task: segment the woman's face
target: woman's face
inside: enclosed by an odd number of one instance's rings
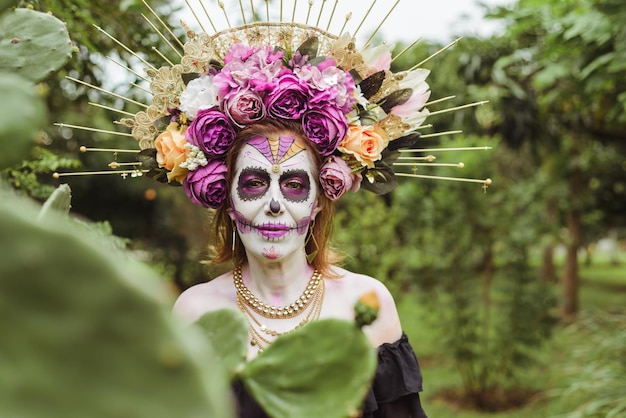
[[[306,149],[305,141],[297,140],[287,132],[283,132],[270,139],[262,136],[253,138],[244,145],[236,159],[234,176],[230,192],[231,203],[230,216],[236,223],[239,234],[248,256],[256,256],[271,260],[279,260],[299,250],[303,250],[309,225],[319,210],[317,197],[318,193],[315,164],[310,151]]]

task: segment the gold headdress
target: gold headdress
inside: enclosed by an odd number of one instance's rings
[[[362,48],[357,48],[355,36],[377,1],[372,2],[365,16],[352,35],[344,30],[352,14],[347,15],[338,36],[328,33],[339,0],[336,0],[324,30],[321,23],[326,0],[322,0],[315,25],[310,23],[314,2],[309,0],[304,23],[297,23],[298,0],[285,8],[281,0],[274,22],[270,17],[270,0],[265,0],[266,20],[259,19],[252,0],[248,11],[238,0],[243,25],[232,27],[224,3],[216,2],[224,15],[228,28],[219,31],[215,28],[207,0],[194,7],[185,0],[202,31],[195,32],[182,22],[188,39],[184,46],[153,9],[143,0],[154,20],[143,15],[155,31],[180,58],[180,63],[174,64],[157,51],[167,65],[156,68],[123,44],[118,44],[143,62],[147,76],[142,78],[149,84],[151,102],[141,110],[117,121],[131,130],[130,135],[138,141],[137,162],[112,163],[113,172],[135,176],[147,174],[158,180],[179,183],[193,202],[207,207],[219,208],[226,199],[225,180],[225,155],[239,129],[267,118],[301,121],[305,132],[325,160],[320,170],[320,183],[328,198],[337,199],[347,190],[366,189],[380,194],[390,192],[396,185],[395,176],[456,180],[482,183],[485,189],[492,181],[422,175],[415,172],[419,165],[454,165],[462,169],[462,164],[436,164],[434,156],[400,157],[401,153],[428,152],[437,150],[415,148],[427,116],[485,103],[478,102],[430,113],[427,106],[448,98],[428,102],[430,91],[426,79],[430,71],[420,68],[427,59],[407,71],[391,73],[391,46],[370,47],[370,41],[399,2],[397,0]],[[77,79],[71,80],[106,93],[114,94]],[[92,130],[97,129],[72,125],[57,124],[64,127]],[[132,151],[93,148],[84,151]],[[210,35],[204,25],[208,20],[214,33]],[[55,176],[86,174],[82,173],[55,173]],[[421,136],[432,136],[460,132],[455,131]],[[413,173],[401,171],[404,166],[413,169]],[[456,40],[434,55],[454,45]],[[104,34],[117,42],[115,38],[98,28]],[[133,166],[128,170],[120,169],[124,165]]]

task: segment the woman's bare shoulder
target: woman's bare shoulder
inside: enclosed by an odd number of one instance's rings
[[[401,337],[402,330],[394,298],[384,283],[377,279],[367,275],[352,272],[342,268],[333,266],[333,272],[339,277],[334,280],[326,280],[327,285],[338,290],[342,295],[343,302],[350,303],[352,307],[360,297],[366,293],[370,292],[374,292],[378,299],[380,307],[378,318],[370,325],[363,328],[363,330],[374,346],[378,346],[384,343],[392,343]]]
[[[237,309],[235,293],[234,287],[232,283],[232,273],[228,272],[208,282],[195,285],[187,289],[179,295],[174,305],[173,310],[175,314],[179,316],[186,322],[194,322],[207,312],[213,311],[225,308],[230,308]]]
[[[371,291],[375,291],[380,297],[391,298],[391,294],[383,282],[373,277],[363,274],[353,272],[337,266],[332,266],[332,271],[336,277],[337,284],[350,290],[356,294],[361,295],[364,293]]]

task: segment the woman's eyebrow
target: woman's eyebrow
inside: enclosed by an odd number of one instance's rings
[[[240,178],[245,175],[246,176],[251,176],[249,175],[260,177],[265,179],[269,179],[270,176],[267,170],[257,167],[247,167],[241,170]]]
[[[300,177],[307,180],[309,179],[309,176],[306,170],[300,169],[292,169],[294,170],[290,170],[283,172],[280,177],[280,181],[282,181],[287,178]]]

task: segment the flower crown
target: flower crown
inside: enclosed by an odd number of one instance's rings
[[[392,45],[384,44],[357,50],[353,36],[345,32],[339,37],[311,25],[282,21],[282,1],[280,22],[265,21],[255,21],[223,30],[212,35],[192,31],[183,23],[188,39],[184,45],[176,39],[183,50],[182,54],[155,28],[157,32],[181,57],[180,63],[156,68],[135,54],[146,66],[152,101],[145,109],[119,121],[131,130],[141,149],[137,156],[140,168],[122,171],[122,175],[148,175],[160,181],[181,185],[192,202],[210,208],[220,208],[226,200],[226,155],[238,132],[247,126],[268,119],[300,121],[304,132],[324,160],[319,173],[319,183],[329,199],[336,200],[349,190],[365,189],[382,195],[396,188],[396,176],[479,182],[486,188],[492,181],[423,175],[415,173],[420,160],[432,165],[459,166],[463,164],[432,164],[435,157],[401,157],[412,162],[396,163],[401,151],[422,152],[413,148],[420,136],[418,130],[429,115],[485,103],[479,102],[430,113],[426,106],[431,93],[426,79],[430,72],[417,66],[406,71],[391,73]],[[411,165],[414,174],[394,172],[393,165]],[[100,90],[104,90],[68,76],[73,81]],[[90,173],[55,173],[54,177]],[[73,125],[57,124],[66,127],[102,131]],[[173,34],[148,5],[144,3],[173,36]],[[114,37],[97,28],[116,42]]]
[[[133,129],[133,135],[147,145],[140,156],[143,166],[150,169],[149,175],[164,181],[180,183],[192,202],[210,208],[219,208],[226,200],[225,157],[239,130],[267,118],[299,121],[306,135],[324,159],[319,178],[323,190],[330,199],[336,200],[348,190],[366,189],[379,193],[390,192],[396,186],[387,154],[397,148],[412,145],[420,135],[415,132],[429,113],[424,106],[431,92],[425,79],[429,71],[420,69],[398,74],[390,73],[391,51],[387,45],[358,53],[349,34],[333,39],[328,34],[290,24],[271,26],[262,23],[248,26],[240,30],[248,42],[234,41],[221,57],[214,46],[220,39],[200,37],[191,32],[182,60],[183,65],[148,72],[153,77],[152,88],[156,102],[160,99],[166,103],[166,114],[155,118],[149,116],[150,111],[159,113],[158,107],[121,121]],[[257,33],[263,33],[264,26],[274,29],[290,27],[289,36],[274,45],[262,42],[250,42],[250,26],[258,26]],[[296,36],[297,27],[297,37],[305,40],[294,50],[290,43]],[[324,44],[327,54],[319,53]],[[191,68],[183,68],[191,60]],[[152,121],[148,126],[142,120]]]

